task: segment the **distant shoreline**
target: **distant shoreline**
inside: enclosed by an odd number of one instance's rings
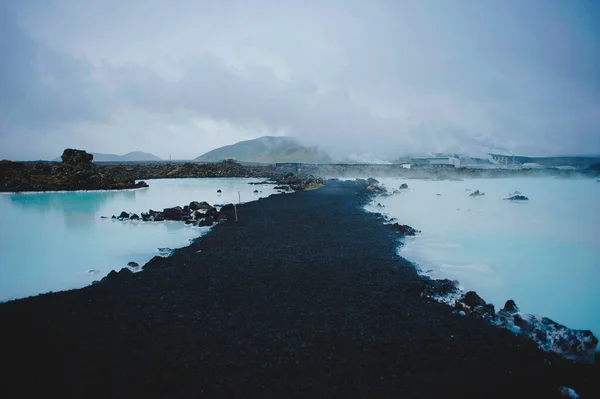
[[[499,168],[495,169],[465,168],[425,168],[407,169],[398,164],[288,164],[266,165],[242,164],[232,161],[226,161],[215,163],[196,163],[134,162],[122,163],[100,162],[92,164],[95,174],[110,178],[110,182],[90,187],[87,180],[71,181],[69,175],[57,177],[62,164],[54,162],[19,162],[1,161],[0,166],[0,192],[27,192],[115,190],[136,188],[134,181],[171,178],[217,178],[222,177],[251,178],[275,178],[290,173],[301,175],[311,175],[329,178],[360,177],[397,177],[409,179],[428,179],[439,180],[518,177],[600,178],[600,171],[584,170],[534,169],[513,169]]]

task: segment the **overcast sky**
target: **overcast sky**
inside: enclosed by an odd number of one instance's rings
[[[290,135],[321,146],[335,156],[362,159],[392,159],[398,155],[442,151],[465,152],[479,156],[491,149],[529,155],[600,154],[600,2],[593,0],[368,0],[296,1],[242,0],[0,0],[0,159],[49,159],[60,155],[65,147],[120,154],[136,150],[151,152],[163,158],[190,159],[216,147],[266,135]]]

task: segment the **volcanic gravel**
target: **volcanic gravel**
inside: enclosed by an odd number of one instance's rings
[[[277,195],[238,207],[239,221],[222,224],[186,248],[134,275],[124,272],[83,289],[37,296],[0,305],[0,358],[3,365],[0,380],[0,393],[4,398],[33,396],[126,398],[259,397],[328,397],[475,398],[508,397],[548,398],[560,397],[560,386],[572,387],[583,397],[597,397],[598,366],[576,365],[541,351],[533,344],[476,318],[454,315],[451,308],[421,296],[423,284],[412,265],[395,253],[400,236],[393,229],[382,225],[382,216],[361,210],[367,200],[362,183],[330,181],[319,190]]]

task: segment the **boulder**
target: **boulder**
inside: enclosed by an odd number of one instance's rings
[[[470,308],[474,308],[478,306],[482,306],[487,304],[486,303],[475,291],[469,291],[458,300]]]
[[[131,220],[139,220],[140,218],[140,216],[134,213],[134,215],[133,213],[130,217]]]
[[[479,191],[480,190],[476,190],[469,195],[472,197],[482,196],[486,194]]]
[[[205,217],[198,222],[198,226],[202,227],[211,226],[214,224],[214,219],[211,217]]]
[[[204,201],[199,204],[200,205],[199,209],[204,210],[208,210],[213,209],[215,208],[208,203]]]
[[[129,219],[130,216],[129,213],[128,213],[124,211],[123,210],[119,216],[119,219]]]
[[[514,300],[511,299],[506,302],[503,308],[503,311],[508,312],[506,313],[513,314],[519,312],[519,309],[516,304]]]
[[[193,211],[200,209],[200,205],[199,202],[195,201],[192,201],[188,206],[189,209]]]
[[[223,190],[219,189],[218,188],[217,193],[222,193],[222,191]]]
[[[170,220],[179,221],[183,220],[184,216],[189,216],[180,206],[176,206],[176,207],[169,208],[165,208],[162,213],[163,218],[167,220]]]
[[[132,267],[139,267],[139,264],[136,262],[128,262],[127,266]]]
[[[75,166],[91,164],[93,160],[93,155],[86,152],[87,151],[72,149],[65,149],[61,157],[62,163],[66,165]]]
[[[405,183],[404,183],[400,185],[399,189],[407,189],[409,188],[407,184]]]

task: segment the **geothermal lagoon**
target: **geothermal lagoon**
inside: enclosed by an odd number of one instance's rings
[[[383,178],[379,181],[392,193],[403,183],[407,183],[409,188],[388,197],[377,197],[366,209],[379,212],[422,231],[417,236],[403,238],[398,250],[400,255],[418,266],[420,272],[433,278],[457,280],[463,290],[475,290],[488,302],[493,303],[498,311],[509,298],[515,300],[521,311],[546,316],[570,328],[591,330],[596,336],[600,335],[600,185],[593,179],[528,178],[478,179],[459,181],[442,181]],[[529,201],[512,201],[502,200],[517,191],[528,197]],[[470,196],[476,189],[486,195],[476,197]]]
[[[164,208],[188,204],[192,201],[205,201],[213,205],[251,201],[276,193],[272,185],[250,185],[249,182],[258,182],[262,179],[224,178],[205,179],[180,179],[148,180],[150,187],[136,190],[0,194],[0,288],[0,302],[53,291],[58,291],[82,287],[102,278],[114,269],[118,271],[132,261],[142,265],[156,255],[168,255],[170,250],[187,245],[194,239],[206,233],[210,227],[195,227],[179,222],[159,222],[123,221],[109,219],[113,215],[118,216],[122,211],[140,213],[151,209],[160,210]]]

